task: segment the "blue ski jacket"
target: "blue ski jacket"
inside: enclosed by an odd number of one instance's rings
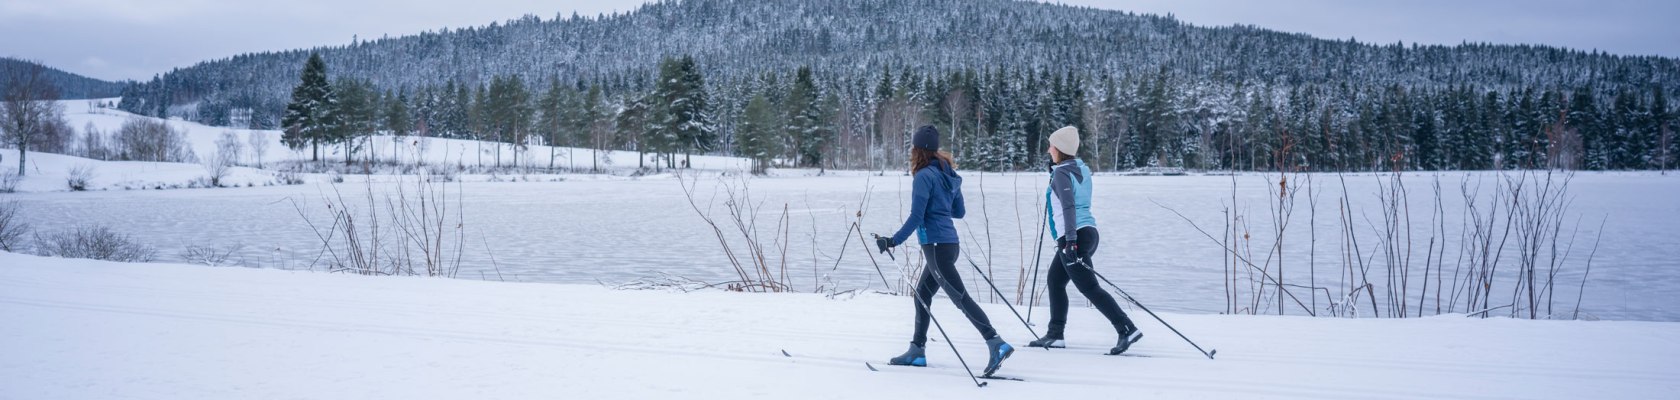
[[[1051,171],[1051,183],[1046,192],[1046,216],[1050,228],[1048,232],[1055,238],[1076,241],[1078,237],[1078,229],[1085,227],[1096,227],[1096,222],[1090,211],[1092,187],[1090,170],[1080,159],[1069,159],[1053,167]]]
[[[962,178],[948,165],[941,160],[935,159],[927,166],[916,172],[914,176],[910,215],[896,234],[891,238],[894,245],[902,244],[912,232],[916,233],[920,244],[957,244],[959,240],[953,221],[964,217],[966,213],[963,196],[961,190]]]

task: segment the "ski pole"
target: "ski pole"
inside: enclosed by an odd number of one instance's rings
[[[937,319],[932,312],[931,307],[921,299],[918,292],[911,293],[917,304],[929,317],[931,321],[942,337],[952,350],[967,373],[978,387],[987,387],[987,382],[981,382],[968,365]],[[932,271],[935,280],[942,282],[944,280],[940,277],[936,265]],[[878,263],[871,257],[871,261],[879,272],[880,270]],[[893,259],[896,260],[892,255],[891,251],[887,249],[886,253]]]
[[[1151,311],[1145,306],[1136,300],[1122,289],[1110,281],[1082,259],[1075,257],[1075,261],[1120,293],[1124,298],[1144,311],[1168,328],[1211,360],[1217,352],[1217,348],[1211,351],[1205,350],[1191,340],[1156,314]],[[1066,257],[1062,257],[1059,250],[1056,256],[1067,266]]]
[[[864,247],[866,254],[873,264],[874,264],[878,274],[883,283],[883,287],[890,289],[890,285],[884,275],[884,274],[878,264],[875,260],[872,253],[868,253],[868,243],[865,241],[860,229],[857,229],[858,236]],[[876,234],[872,234],[878,239],[880,235]],[[888,252],[890,259],[892,256],[890,252]]]
[[[1037,240],[1033,273],[1031,288],[1029,291],[1029,311],[1027,314],[1027,321],[1029,325],[1032,318],[1032,314],[1036,304],[1038,279],[1040,263],[1042,259],[1042,246],[1045,235],[1046,220],[1049,216],[1048,204],[1044,202],[1045,214],[1039,218],[1040,228],[1037,236]]]
[[[965,250],[964,254],[965,258],[975,270],[988,284],[994,292],[1000,297],[1006,297],[990,278],[978,266],[971,257]],[[1035,338],[1039,337],[1035,331],[1027,321],[1013,306],[1011,303],[1006,300],[1005,303],[1012,312],[1024,325]],[[1045,347],[1045,350],[1049,350],[1049,347]]]

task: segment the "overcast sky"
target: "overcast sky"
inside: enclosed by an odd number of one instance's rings
[[[353,37],[401,36],[446,27],[478,26],[531,14],[546,18],[575,12],[586,15],[633,10],[642,0],[483,0],[461,1],[415,0],[0,0],[0,55],[32,59],[76,73],[103,79],[146,79],[170,69],[247,52],[290,49],[349,43]],[[1618,54],[1680,56],[1680,1],[1585,0],[1358,0],[1064,0],[1060,3],[1160,14],[1170,13],[1192,24],[1220,26],[1240,23],[1334,39],[1358,38],[1361,42],[1447,44],[1464,42],[1535,43],[1602,50]]]

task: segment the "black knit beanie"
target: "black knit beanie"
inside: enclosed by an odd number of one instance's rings
[[[935,127],[931,125],[926,125],[917,129],[912,138],[912,145],[917,148],[933,151],[939,150],[939,133]]]

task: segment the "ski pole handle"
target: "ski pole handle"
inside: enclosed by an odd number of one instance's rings
[[[891,260],[896,261],[896,259],[890,250],[892,247],[890,244],[890,239],[883,237],[878,234],[871,234],[873,237],[879,250],[879,252],[887,254]]]

